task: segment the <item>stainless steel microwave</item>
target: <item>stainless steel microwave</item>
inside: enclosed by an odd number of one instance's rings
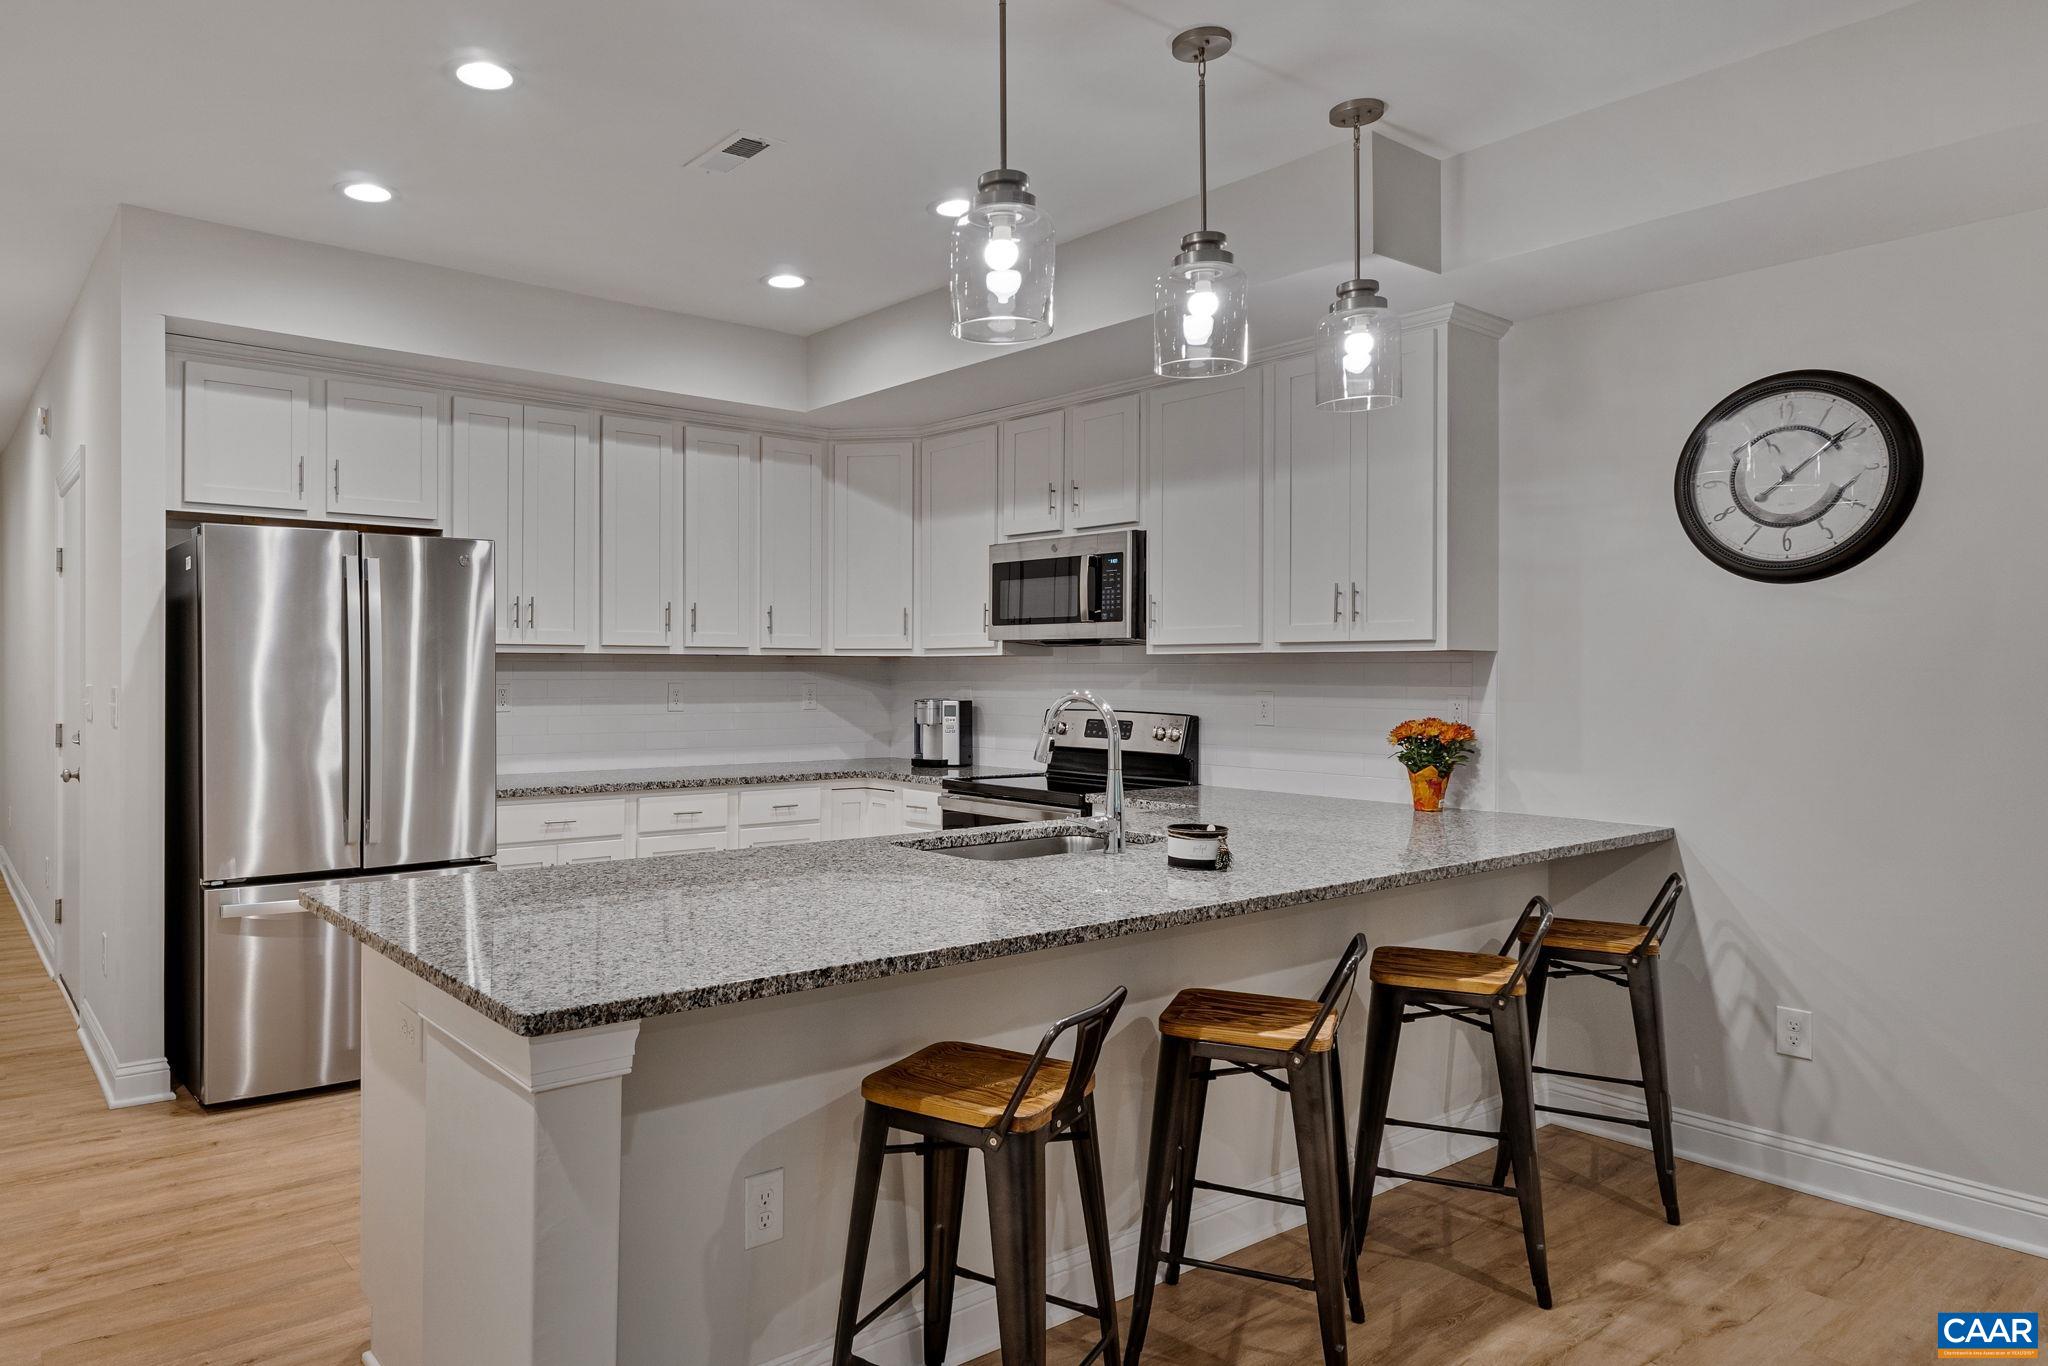
[[[997,543],[990,550],[990,638],[1049,644],[1110,644],[1143,641],[1146,621],[1145,533],[1138,529]]]

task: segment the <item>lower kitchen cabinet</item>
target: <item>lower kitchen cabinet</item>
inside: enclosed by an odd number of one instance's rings
[[[901,833],[903,826],[903,799],[892,786],[834,786],[828,796],[828,825],[830,837],[840,839]]]
[[[936,830],[942,827],[942,817],[938,806],[939,790],[935,788],[906,786],[900,790],[902,828],[907,831]]]
[[[638,841],[635,857],[660,857],[721,851],[730,847],[725,830],[720,830],[672,834],[642,835]]]
[[[712,789],[691,788],[591,797],[511,799],[497,803],[501,844],[495,860],[500,869],[676,855],[899,833],[940,828],[937,788],[871,781],[858,783],[807,783]]]
[[[821,841],[828,838],[823,821],[807,821],[774,826],[746,828],[739,831],[737,847],[743,849],[775,845],[807,843]]]

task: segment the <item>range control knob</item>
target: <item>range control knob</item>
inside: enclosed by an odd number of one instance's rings
[[[1056,728],[1056,733],[1060,735],[1066,735],[1069,731],[1069,726],[1067,722],[1062,721],[1057,723]]]
[[[1167,739],[1168,735],[1167,728],[1162,725],[1155,727],[1152,733],[1152,739],[1155,741],[1163,741]]]
[[[1168,730],[1166,737],[1170,742],[1177,743],[1181,741],[1183,733],[1181,729],[1177,728]]]

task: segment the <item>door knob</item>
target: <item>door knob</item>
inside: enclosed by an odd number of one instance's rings
[[[60,779],[64,782],[75,782],[80,780],[81,776],[80,770],[74,769],[65,769],[60,771]]]

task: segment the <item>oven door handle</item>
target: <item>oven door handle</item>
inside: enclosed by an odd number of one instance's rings
[[[937,802],[941,811],[954,811],[962,814],[1006,819],[1014,822],[1049,821],[1065,819],[1080,819],[1084,813],[1062,808],[1046,807],[1029,803],[1002,801],[949,794],[942,794]]]

